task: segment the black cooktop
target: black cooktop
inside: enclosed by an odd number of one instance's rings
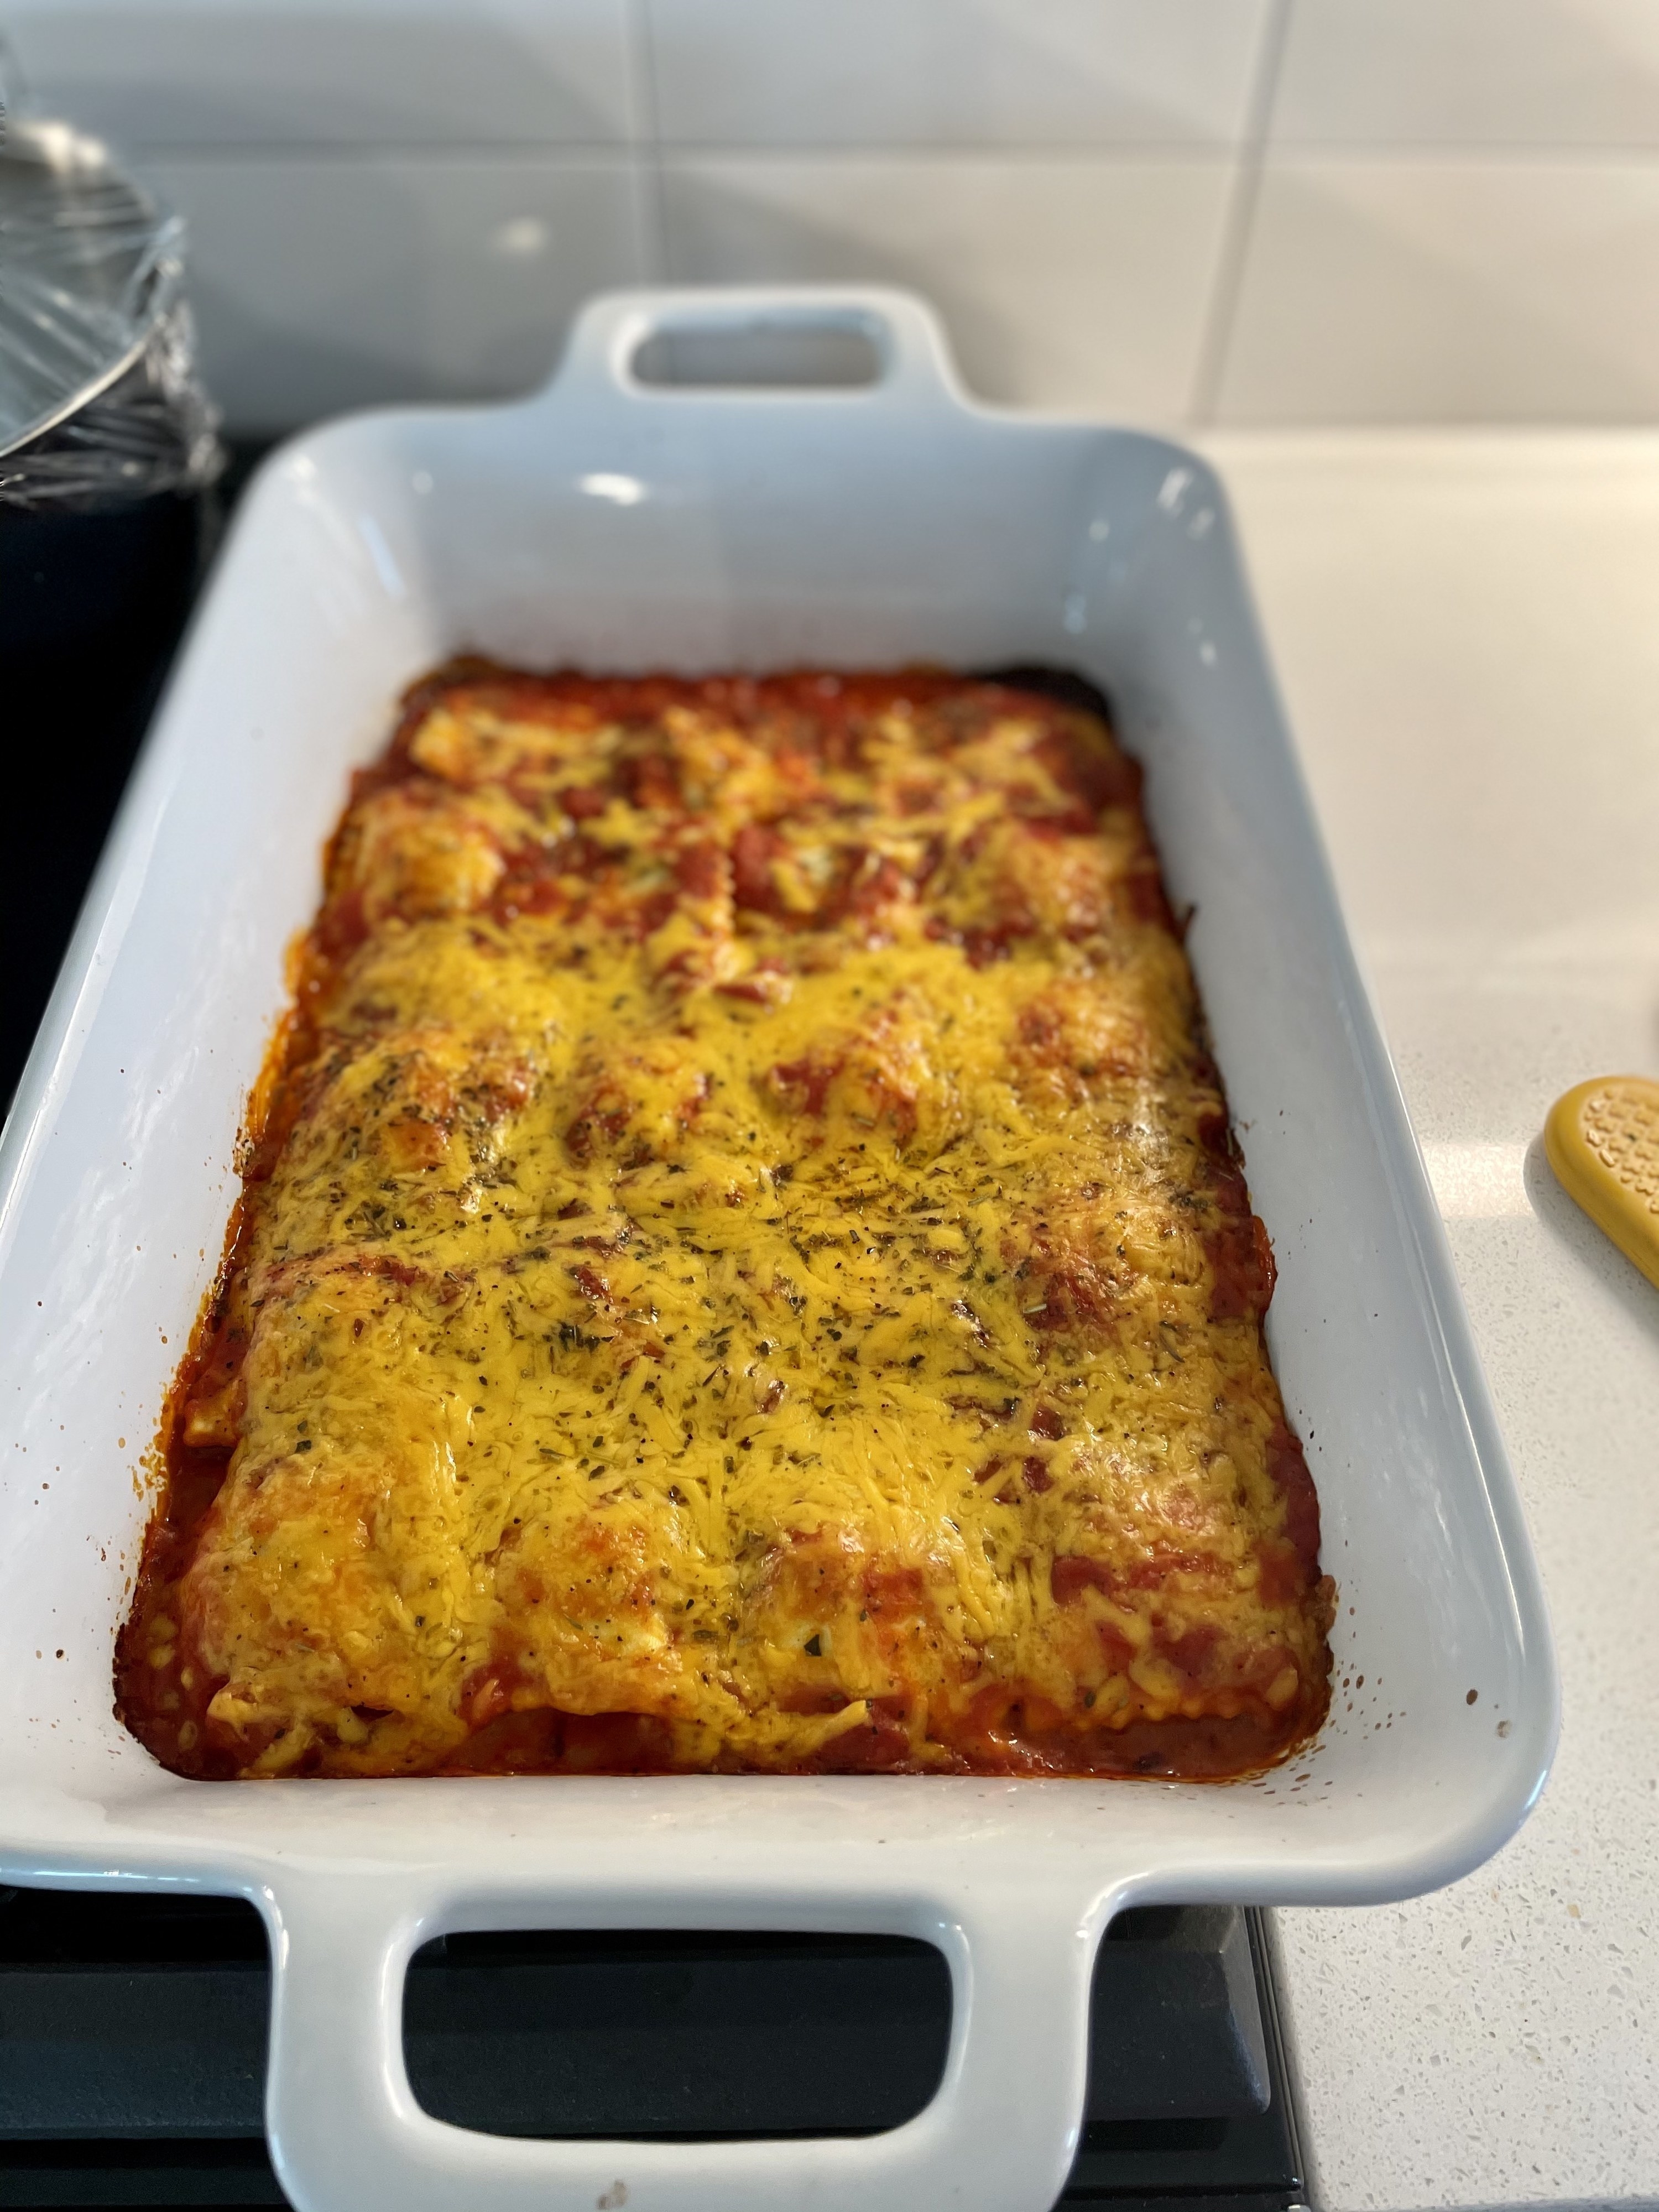
[[[949,1980],[942,1956],[924,1944],[869,1937],[536,1934],[449,1936],[418,1954],[406,1984],[404,2031],[411,2087],[433,2114],[462,2126],[523,2136],[723,2136],[868,2133],[896,2124],[925,2106],[940,2078],[950,2021]],[[264,1929],[252,1907],[234,1899],[0,1888],[0,2208],[283,2205],[261,2132],[269,1978]],[[131,516],[112,533],[86,518],[45,529],[0,510],[0,676],[14,829],[0,884],[4,1010],[0,1023],[0,1099],[9,1099],[211,546],[257,453],[240,453],[211,504]],[[1102,1944],[1094,1988],[1090,2094],[1083,2144],[1062,2202],[1213,2212],[1282,2212],[1304,2197],[1301,2160],[1263,1921],[1255,1913],[1211,1906],[1124,1913]]]
[[[923,1943],[869,1937],[557,1933],[448,1936],[418,1953],[405,1984],[404,2045],[412,2088],[428,2112],[457,2125],[516,2136],[708,2138],[866,2134],[900,2124],[926,2105],[941,2077],[951,2012],[944,1957]],[[269,1978],[264,1929],[252,1905],[230,1899],[0,1889],[0,2207],[282,2206],[261,2131]],[[1301,2167],[1263,1929],[1255,1913],[1210,1907],[1133,1911],[1118,1917],[1100,1949],[1093,1995],[1090,2094],[1082,2147],[1062,2203],[1181,2206],[1192,2212],[1282,2212],[1302,2197]]]

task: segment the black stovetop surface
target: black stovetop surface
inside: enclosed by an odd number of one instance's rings
[[[951,2014],[944,1957],[923,1943],[878,1938],[554,1932],[442,1938],[416,1955],[405,1984],[404,2048],[416,2098],[436,2117],[468,2128],[523,2136],[679,2138],[866,2134],[902,2123],[927,2104],[941,2075]],[[0,1889],[0,2207],[283,2205],[261,2130],[270,1977],[264,1928],[252,1905],[228,1898]],[[1082,2146],[1063,2201],[1282,2211],[1302,2196],[1300,2164],[1264,1936],[1258,1917],[1231,1907],[1131,1911],[1114,1923],[1100,1950],[1092,2001],[1091,2084]]]
[[[864,2133],[894,2125],[922,2107],[940,2077],[951,2010],[945,1960],[926,1945],[874,1938],[543,1934],[450,1936],[418,1954],[405,1986],[404,2035],[411,2087],[428,2110],[459,2125],[519,2135],[698,2136]],[[229,1899],[0,1888],[0,2212],[5,2208],[283,2205],[261,2130],[269,1976],[263,1927],[251,1905]],[[168,517],[146,538],[133,588],[98,569],[106,552],[85,531],[28,532],[0,515],[0,698],[15,829],[1,882],[0,1100],[11,1095],[212,544],[256,455],[242,453],[210,511]],[[1185,2212],[1280,2212],[1303,2197],[1302,2166],[1265,1929],[1259,1915],[1228,1908],[1182,1908],[1121,1915],[1102,1945],[1095,1982],[1088,2124],[1063,2203],[1182,2207]]]

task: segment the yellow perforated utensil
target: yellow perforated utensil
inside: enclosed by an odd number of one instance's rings
[[[1659,1081],[1634,1075],[1595,1079],[1569,1090],[1551,1109],[1545,1127],[1545,1148],[1552,1168],[1566,1190],[1656,1286],[1659,1286]]]

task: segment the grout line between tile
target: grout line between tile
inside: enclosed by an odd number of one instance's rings
[[[804,143],[761,146],[750,143],[662,143],[652,136],[624,139],[456,140],[435,146],[429,138],[386,139],[369,143],[341,140],[139,140],[125,142],[125,151],[150,159],[238,161],[304,159],[368,166],[378,161],[448,161],[605,159],[689,166],[704,161],[770,163],[806,161],[828,163],[1004,161],[1036,163],[1048,160],[1129,167],[1139,165],[1215,167],[1237,161],[1237,149],[1210,143],[1150,143],[1105,147],[1079,142],[954,142],[948,143],[872,143],[854,148]],[[1648,150],[1659,160],[1659,146]]]
[[[365,168],[394,163],[441,167],[446,164],[535,164],[623,167],[635,161],[638,150],[622,141],[461,141],[435,148],[430,141],[386,141],[372,145],[313,141],[210,142],[140,139],[122,143],[123,158],[137,162],[252,164],[266,161]]]
[[[1304,162],[1478,167],[1485,164],[1506,167],[1559,164],[1565,166],[1646,166],[1659,162],[1659,140],[1588,143],[1527,140],[1289,139],[1280,137],[1272,140],[1271,156],[1274,167],[1291,167]]]
[[[670,281],[665,193],[662,164],[655,53],[648,0],[627,0],[638,198],[641,230],[641,259],[646,282],[659,285]]]
[[[914,161],[981,160],[1094,161],[1131,166],[1138,162],[1212,165],[1236,160],[1236,147],[1217,140],[1160,139],[1105,142],[1079,139],[1004,139],[987,137],[975,138],[850,142],[830,140],[662,140],[659,149],[666,159],[682,161],[705,160],[773,161],[807,160],[829,163],[899,160]]]
[[[1193,385],[1188,419],[1194,427],[1205,428],[1213,422],[1237,310],[1266,157],[1267,146],[1294,0],[1271,0],[1271,11],[1262,37],[1214,279]]]

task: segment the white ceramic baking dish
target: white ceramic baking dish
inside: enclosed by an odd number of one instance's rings
[[[1518,1505],[1412,1133],[1349,949],[1257,635],[1222,488],[1202,460],[1154,437],[988,410],[963,397],[929,313],[893,292],[623,294],[590,307],[550,388],[520,405],[369,414],[307,434],[270,460],[246,499],[106,856],[5,1139],[0,1273],[5,1443],[0,1535],[0,1867],[27,1881],[239,1891],[265,1915],[275,1973],[267,2124],[280,2178],[302,2212],[484,2212],[628,2203],[634,2212],[1046,2208],[1061,2186],[1079,2136],[1092,1948],[1106,1920],[1128,1901],[1372,1902],[1450,1881],[1507,1838],[1542,1785],[1557,1722],[1546,1613]],[[343,804],[348,770],[381,745],[399,685],[467,647],[515,661],[611,671],[902,662],[1069,664],[1103,684],[1149,774],[1150,811],[1175,900],[1196,903],[1190,942],[1280,1279],[1270,1339],[1323,1499],[1326,1564],[1340,1583],[1335,1704],[1318,1744],[1291,1765],[1245,1786],[963,1779],[689,1778],[190,1784],[160,1770],[111,1716],[111,1651],[149,1506],[139,1471],[166,1385],[220,1255],[243,1101],[282,1000],[283,947],[314,908],[320,844]],[[416,2106],[401,2060],[400,1992],[410,1954],[443,1929],[538,1925],[880,1929],[928,1938],[949,1958],[956,2011],[944,2086],[919,2118],[873,2138],[709,2144],[508,2141],[450,2128]],[[629,366],[647,335],[695,324],[865,332],[883,367],[868,389],[755,392],[645,388]]]

